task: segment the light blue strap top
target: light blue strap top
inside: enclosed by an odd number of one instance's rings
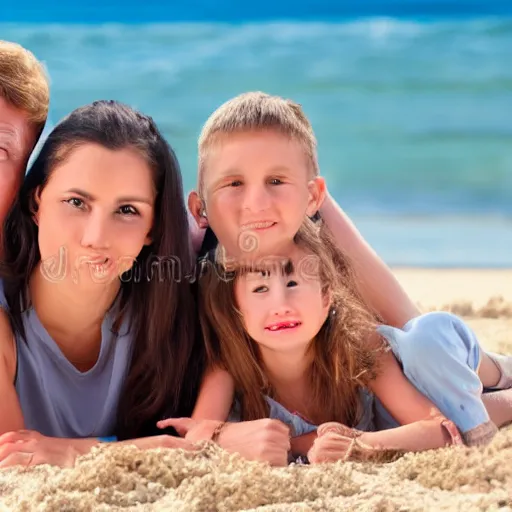
[[[49,436],[74,438],[106,436],[112,436],[114,432],[119,399],[124,383],[132,352],[132,338],[124,321],[117,335],[113,329],[117,309],[115,304],[104,319],[101,330],[102,337],[99,357],[93,368],[86,372],[80,372],[69,362],[41,323],[33,307],[22,313],[26,339],[16,336],[17,368],[15,386],[27,429],[32,429]],[[8,310],[1,280],[0,282],[0,306]]]
[[[366,432],[373,431],[384,430],[398,426],[398,424],[375,396],[365,389],[361,389],[359,393],[362,412],[361,418],[355,428]],[[290,427],[292,437],[298,437],[316,431],[317,427],[298,414],[290,411],[278,402],[267,396],[265,398],[269,406],[269,418],[278,419]],[[235,403],[227,421],[240,421],[240,411],[239,404]]]

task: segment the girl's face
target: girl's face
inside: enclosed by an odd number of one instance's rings
[[[249,336],[264,349],[275,351],[292,351],[305,348],[320,330],[329,313],[330,299],[323,294],[318,269],[318,257],[305,253],[294,244],[290,258],[290,264],[283,267],[272,266],[265,270],[245,274],[238,278],[235,284],[236,301],[242,314],[245,328]]]
[[[48,279],[56,281],[70,280],[81,286],[95,286],[99,283],[110,283],[132,266],[144,245],[151,243],[149,235],[153,223],[155,194],[151,170],[141,155],[130,149],[112,151],[95,144],[85,144],[72,150],[62,163],[53,170],[47,184],[36,198],[38,208],[34,219],[39,228],[39,244],[43,275]]]

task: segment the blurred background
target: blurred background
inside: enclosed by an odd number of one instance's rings
[[[52,84],[52,122],[79,106],[97,99],[119,99],[153,116],[175,150],[181,163],[186,193],[195,186],[197,138],[203,123],[214,109],[231,97],[247,90],[261,90],[299,101],[312,122],[318,139],[321,170],[334,197],[357,224],[359,230],[389,265],[419,267],[512,267],[512,2],[495,0],[462,0],[449,2],[410,0],[329,1],[325,0],[263,0],[253,3],[230,0],[188,0],[183,2],[90,0],[70,3],[0,0],[0,38],[19,42],[46,63]]]

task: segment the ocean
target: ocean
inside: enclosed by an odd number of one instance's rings
[[[430,1],[430,11],[398,13],[386,17],[377,7],[385,2],[362,3],[364,17],[330,12],[328,2],[319,2],[317,10],[286,18],[270,19],[247,11],[245,16],[222,16],[221,1],[208,21],[204,10],[195,17],[182,6],[177,13],[165,6],[163,16],[136,15],[135,2],[126,2],[116,18],[114,9],[94,10],[98,0],[92,0],[83,16],[53,7],[53,17],[31,0],[18,7],[11,5],[0,16],[0,38],[20,42],[45,62],[52,81],[52,118],[55,122],[72,109],[97,99],[119,99],[153,116],[176,151],[181,164],[186,192],[195,187],[196,141],[202,125],[213,110],[229,98],[244,91],[261,90],[291,98],[301,103],[312,123],[318,139],[321,171],[333,196],[354,221],[366,239],[389,265],[439,267],[512,267],[512,12],[481,13],[478,2],[469,2],[474,10],[435,12]],[[490,2],[496,9],[506,9],[508,2]]]

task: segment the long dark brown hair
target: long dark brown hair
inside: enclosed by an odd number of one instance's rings
[[[332,308],[320,331],[308,346],[313,356],[308,375],[316,416],[325,421],[339,421],[354,427],[359,420],[360,410],[359,389],[367,386],[379,371],[379,355],[385,347],[382,339],[376,334],[377,316],[365,304],[359,293],[353,269],[348,259],[336,246],[326,226],[307,218],[294,240],[308,255],[310,277],[313,270],[320,279],[323,293],[330,294]],[[204,264],[200,285],[200,310],[209,363],[226,369],[234,379],[237,399],[241,407],[243,420],[249,420],[268,417],[269,410],[263,395],[274,396],[274,391],[266,376],[264,366],[259,354],[258,345],[245,331],[242,317],[237,307],[234,289],[235,280],[245,272],[266,267],[260,260],[253,268],[241,265],[226,269],[222,261],[221,251],[217,251],[216,255]],[[266,262],[275,269],[277,260]],[[292,267],[282,271],[293,272]],[[301,271],[306,271],[307,262]],[[285,266],[292,266],[289,261]]]
[[[137,277],[124,275],[121,281],[121,314],[129,314],[131,334],[134,338],[133,354],[119,405],[116,433],[120,439],[149,434],[156,431],[155,421],[163,417],[189,415],[193,407],[202,368],[202,344],[197,331],[197,307],[190,283],[183,277],[192,269],[193,259],[189,242],[188,221],[183,193],[181,173],[177,159],[152,119],[122,104],[112,101],[99,101],[75,110],[52,130],[27,176],[4,224],[4,261],[0,268],[9,309],[11,322],[16,333],[24,337],[22,313],[30,305],[29,280],[41,257],[38,245],[38,228],[32,217],[36,207],[34,196],[37,187],[44,188],[53,169],[74,148],[82,144],[95,143],[111,150],[133,148],[144,157],[152,171],[156,196],[151,245],[144,247],[136,260]],[[151,275],[154,268],[152,261],[163,261],[167,257],[179,262],[181,275],[163,281]]]

